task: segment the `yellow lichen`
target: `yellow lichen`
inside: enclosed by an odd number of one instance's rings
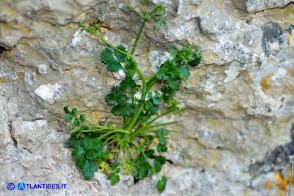
[[[271,82],[270,81],[274,74],[272,72],[270,73],[264,78],[260,81],[260,85],[262,86],[263,91],[264,91],[268,90],[271,86]]]
[[[99,111],[96,111],[91,113],[90,121],[94,122],[98,122],[98,118],[99,119],[101,115]]]
[[[265,188],[267,189],[271,189],[277,187],[279,188],[279,195],[282,196],[286,195],[287,192],[288,194],[288,189],[289,185],[293,185],[294,183],[293,178],[292,180],[292,175],[288,178],[283,177],[281,173],[280,172],[276,172],[274,176],[274,180],[269,182],[266,182],[264,185]]]
[[[184,40],[188,43],[186,44],[193,45],[193,42],[191,38],[187,37],[184,38]]]
[[[293,44],[294,38],[294,30],[292,30],[291,34],[288,39],[288,42],[289,46],[294,46]]]

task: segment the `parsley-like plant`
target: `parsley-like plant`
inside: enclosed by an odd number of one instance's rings
[[[201,58],[201,54],[197,47],[186,47],[172,50],[173,59],[163,63],[155,74],[147,77],[139,67],[134,57],[134,53],[141,34],[146,22],[153,20],[160,24],[164,24],[165,7],[156,4],[150,12],[143,3],[143,8],[139,11],[131,6],[130,10],[140,16],[142,21],[130,51],[127,51],[123,45],[115,46],[104,39],[104,38],[99,32],[99,26],[96,25],[88,26],[84,24],[79,24],[82,29],[95,36],[108,47],[101,52],[100,57],[101,62],[106,65],[106,69],[110,72],[117,72],[121,70],[125,73],[124,79],[118,84],[112,87],[110,93],[105,96],[105,101],[111,108],[111,114],[122,117],[122,123],[119,127],[110,122],[103,125],[90,122],[84,114],[78,114],[77,108],[69,109],[67,105],[64,109],[66,115],[65,120],[72,123],[70,146],[74,148],[72,155],[76,162],[76,165],[81,172],[85,179],[91,179],[98,169],[107,175],[113,186],[120,181],[120,174],[131,175],[138,180],[159,173],[166,162],[166,158],[161,154],[168,150],[167,145],[168,134],[173,131],[164,127],[176,122],[160,122],[158,119],[172,112],[179,112],[178,102],[174,100],[174,96],[181,86],[182,82],[186,81],[190,74],[189,65],[193,67],[197,66],[200,62]],[[157,182],[157,188],[159,192],[164,191],[167,181],[166,175]]]

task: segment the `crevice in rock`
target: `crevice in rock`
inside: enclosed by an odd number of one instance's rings
[[[0,47],[0,56],[2,56],[6,50],[7,49],[1,46]]]
[[[134,184],[138,183],[140,179],[136,178],[134,178]]]
[[[278,7],[267,8],[265,9],[252,12],[250,12],[244,17],[246,17],[260,13],[265,11],[266,10],[280,9],[284,9],[289,6],[291,6],[291,4],[294,4],[294,2],[290,2],[284,6],[279,7],[277,6]]]
[[[281,171],[290,164],[291,164],[293,158],[294,152],[294,124],[291,125],[290,132],[291,142],[287,143],[287,144],[276,147],[274,150],[267,155],[265,157],[263,160],[250,165],[249,170],[250,173],[254,174],[254,176],[257,176],[263,173],[266,173],[274,171]]]
[[[17,148],[18,143],[14,135],[12,127],[12,121],[10,121],[12,120],[8,121],[8,126],[10,134],[10,136],[13,142],[15,148]]]
[[[168,159],[165,160],[172,165],[173,164],[174,164],[172,160]]]
[[[23,147],[22,149],[25,150],[31,154],[34,154],[28,149]]]
[[[196,18],[192,18],[196,20],[196,23],[199,30],[201,34],[208,37],[209,38],[214,35],[204,29],[202,26],[201,19],[200,17],[194,17]],[[187,22],[189,22],[188,20]]]

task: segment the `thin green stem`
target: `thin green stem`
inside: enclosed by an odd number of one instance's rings
[[[130,149],[131,148],[127,148],[127,151],[131,159],[132,161],[133,159],[132,153]]]
[[[79,131],[83,133],[95,132],[106,133],[104,132],[109,133],[116,133],[118,132],[123,133],[127,133],[129,132],[123,129],[115,128],[106,128],[102,129],[97,129],[83,130]]]
[[[147,79],[146,78],[136,63],[132,55],[129,56],[129,57],[133,63],[136,71],[138,74],[143,83],[147,83]]]
[[[133,117],[127,125],[126,128],[126,130],[131,131],[140,115],[143,109],[144,103],[147,93],[146,89],[147,87],[147,86],[146,82],[143,82],[143,86],[142,93],[141,101],[138,106],[136,111]]]
[[[153,80],[156,79],[156,74],[153,75],[148,78],[147,77],[147,81],[148,83]]]
[[[151,128],[163,126],[173,124],[177,123],[175,122],[177,121],[173,121],[169,122],[163,123],[152,125],[154,126],[149,126],[149,128]]]
[[[94,35],[102,42],[109,47],[118,52],[127,56],[129,56],[129,52],[128,54],[127,52],[120,49],[116,47],[109,42],[104,39],[105,38],[98,33],[96,31]]]
[[[112,135],[114,136],[111,136],[104,141],[103,144],[105,146],[112,143],[116,141],[114,138],[115,136],[116,138],[116,135]],[[111,139],[112,141],[109,143],[109,142]]]
[[[145,154],[144,152],[140,151],[140,149],[137,143],[133,142],[132,143],[138,150],[143,156],[144,157],[146,161],[152,169],[153,173],[154,171],[154,170],[150,162],[149,161],[149,160]]]
[[[112,141],[107,140],[107,142],[105,142],[104,141],[103,146],[107,146],[112,144],[113,143],[118,142],[115,140],[110,140]]]
[[[175,110],[171,109],[168,109],[170,110],[167,110],[161,114],[156,117],[145,123],[144,122],[144,126],[148,126],[149,125],[153,122],[162,117],[168,114],[173,111]]]
[[[163,123],[152,125],[154,126],[142,126],[138,129],[133,132],[132,137],[136,136],[141,133],[148,132],[154,132],[157,130],[153,130],[153,128],[167,125],[174,124],[176,123],[176,121],[172,121],[170,122]]]
[[[133,137],[143,136],[141,135],[144,133],[150,133],[155,132],[158,130],[144,129],[138,132],[134,132],[130,135]]]
[[[147,20],[145,19],[143,19],[143,20],[136,35],[135,40],[132,46],[131,53],[129,54],[133,55],[134,53],[138,42],[141,34],[144,28],[145,24]]]

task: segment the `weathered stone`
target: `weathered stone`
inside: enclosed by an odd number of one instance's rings
[[[150,65],[151,63],[151,68],[150,68],[153,73],[156,73],[160,67],[160,65],[161,65],[165,62],[169,60],[172,60],[173,58],[172,54],[171,54],[167,52],[151,51],[148,54],[148,58]]]
[[[53,103],[58,99],[59,99],[60,95],[62,92],[62,86],[61,86],[57,83],[53,85],[50,84],[44,85],[39,86],[34,92],[35,94],[44,100],[52,104]]]
[[[97,40],[80,30],[76,22],[96,19],[108,25],[102,30],[105,38],[116,45],[122,43],[129,51],[140,21],[135,14],[128,11],[127,6],[131,4],[137,5],[139,1],[119,0],[110,1],[90,0],[77,1],[71,0],[54,1],[36,0],[15,1],[4,0],[0,6],[0,147],[1,193],[12,194],[6,189],[7,182],[56,183],[67,183],[67,190],[27,190],[22,193],[29,195],[57,194],[62,195],[157,195],[156,182],[160,175],[166,175],[168,179],[167,188],[163,195],[274,195],[279,193],[278,186],[265,190],[264,185],[275,178],[274,172],[279,171],[286,177],[293,156],[294,76],[294,50],[293,45],[294,5],[287,1],[196,0],[178,1],[154,0],[153,3],[163,3],[167,6],[168,29],[157,28],[154,23],[148,23],[140,39],[135,56],[144,74],[148,75],[157,70],[161,63],[171,58],[167,50],[189,44],[199,46],[203,56],[200,67],[191,69],[191,76],[176,97],[185,111],[182,115],[171,115],[159,120],[163,122],[173,120],[179,121],[172,128],[179,131],[170,135],[169,150],[166,155],[169,161],[158,176],[134,183],[134,178],[122,176],[122,181],[116,186],[112,187],[104,174],[96,173],[92,180],[85,181],[75,166],[67,142],[69,137],[68,128],[64,121],[63,106],[76,106],[94,122],[107,122],[111,120],[118,125],[122,119],[115,118],[109,113],[104,98],[111,86],[115,85],[124,77],[123,73],[112,74],[107,72],[104,65],[99,61],[99,54],[104,47]]]
[[[292,2],[294,1],[292,0],[247,0],[246,2],[247,10],[250,12],[262,11],[263,10],[278,7],[283,7]]]

